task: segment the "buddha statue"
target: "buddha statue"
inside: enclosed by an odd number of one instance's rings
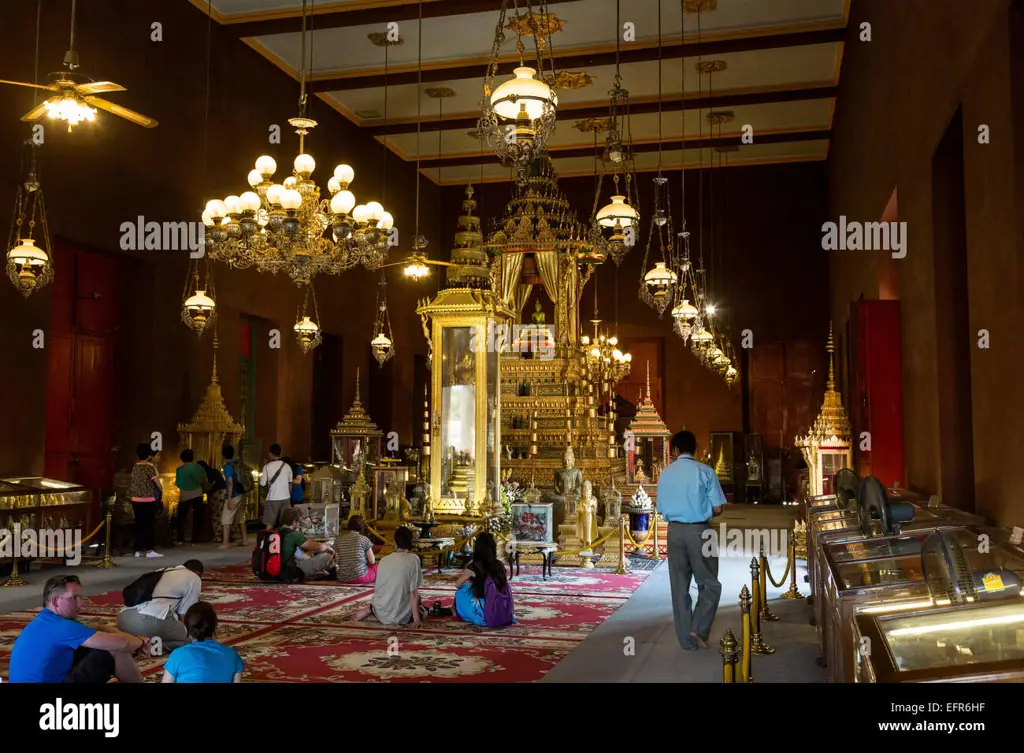
[[[588,549],[597,536],[597,522],[596,518],[597,502],[593,494],[590,480],[583,482],[582,493],[576,509],[576,534],[579,540],[581,548]]]
[[[581,470],[575,467],[575,455],[570,445],[566,450],[564,457],[564,466],[554,473],[554,492],[552,496],[558,500],[565,503],[565,516],[572,515],[583,488],[583,476]]]
[[[634,475],[634,481],[638,482],[647,481],[648,479],[644,471],[643,459],[638,457],[636,460]]]
[[[546,323],[546,316],[542,310],[539,298],[535,303],[535,310],[531,317],[531,319],[534,324],[543,325]]]
[[[662,469],[662,464],[661,459],[656,457],[653,462],[652,467],[652,476],[651,478],[652,482],[657,483],[661,473]]]

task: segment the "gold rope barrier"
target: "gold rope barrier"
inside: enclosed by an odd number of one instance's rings
[[[625,550],[625,537],[620,534],[619,541],[619,559],[618,566],[614,572],[616,574],[623,575],[632,573],[627,566]],[[620,530],[628,532],[627,515],[621,515],[619,522]]]
[[[727,629],[720,641],[720,652],[723,657],[723,681],[726,683],[737,683],[736,674],[738,656],[737,647],[737,642],[731,630]]]
[[[741,637],[742,642],[739,669],[739,681],[745,683],[753,682],[751,663],[751,648],[752,631],[751,618],[751,595],[745,584],[740,591],[740,601],[742,626]]]
[[[643,548],[651,538],[653,532],[653,528],[648,528],[647,535],[641,543],[637,543],[631,534],[627,525],[626,532],[632,544],[639,550],[642,550]]]
[[[767,590],[768,568],[767,559],[764,552],[764,544],[762,539],[760,547],[759,560],[759,590],[761,602],[760,605],[759,620],[766,621],[778,621],[779,618],[768,608]],[[781,583],[775,586],[777,587],[781,586]],[[787,562],[787,573],[788,571],[788,560]]]
[[[789,556],[789,560],[790,586],[788,591],[780,597],[784,599],[796,599],[803,598],[796,585],[796,536],[790,537]],[[786,578],[783,575],[783,580]]]
[[[52,553],[46,553],[38,552],[35,558],[43,559],[60,557],[66,559],[65,555],[69,549],[79,546],[92,539],[102,528],[106,527],[106,538],[103,561],[97,567],[114,567],[109,555],[110,541],[110,530],[111,514],[108,510],[104,520],[91,532],[79,542],[61,550],[56,550]],[[18,567],[18,557],[13,557],[12,570],[7,580],[3,583],[1,587],[14,587],[28,585],[27,581],[21,579]]]
[[[752,636],[751,641],[751,652],[755,654],[772,654],[775,650],[764,642],[761,633],[761,625],[760,618],[761,602],[764,597],[760,590],[760,577],[758,560],[755,556],[751,561],[751,606],[750,615]]]

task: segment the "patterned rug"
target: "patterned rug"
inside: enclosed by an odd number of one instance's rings
[[[647,570],[619,576],[601,569],[581,570],[555,567],[554,575],[543,580],[538,566],[524,566],[512,582],[517,624],[500,630],[478,628],[455,618],[429,618],[420,629],[386,627],[372,621],[353,622],[352,615],[372,598],[372,586],[346,586],[331,582],[300,584],[269,584],[256,581],[246,565],[218,569],[205,574],[202,598],[215,606],[219,617],[218,640],[236,647],[246,664],[246,682],[536,682],[617,609],[650,574]],[[114,624],[122,603],[120,590],[88,598],[83,605],[81,619],[93,625]],[[0,614],[0,677],[6,676],[10,650],[20,630],[38,610]],[[437,601],[451,607],[456,571],[426,573],[422,597],[427,606]],[[164,658],[152,658],[141,664],[146,680],[158,683]]]

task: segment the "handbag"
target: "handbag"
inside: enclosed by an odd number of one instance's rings
[[[162,489],[158,483],[151,478],[150,482],[153,489],[153,493],[155,498],[156,512],[158,515],[164,511],[164,507],[162,499]]]

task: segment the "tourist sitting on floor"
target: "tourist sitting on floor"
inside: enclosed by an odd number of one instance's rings
[[[419,557],[411,552],[413,538],[411,530],[403,526],[395,529],[394,540],[395,551],[382,558],[378,566],[374,592],[370,605],[359,610],[354,618],[358,621],[371,616],[384,625],[401,625],[410,624],[417,628],[426,614],[426,609],[422,606],[418,590],[423,586],[422,566]]]
[[[457,589],[454,601],[455,614],[461,619],[479,626],[497,628],[515,624],[513,600],[504,565],[497,556],[497,547],[494,537],[485,531],[477,536],[472,559],[460,575],[455,584]]]
[[[201,601],[192,605],[185,614],[184,621],[188,635],[192,642],[173,651],[170,655],[164,667],[163,683],[240,683],[244,667],[244,663],[236,650],[213,639],[219,620],[211,604]]]
[[[13,683],[77,683],[104,684],[114,677],[122,683],[142,683],[143,679],[134,658],[149,657],[149,643],[146,637],[125,633],[109,627],[93,627],[77,620],[83,595],[78,576],[56,576],[49,579],[44,586],[42,611],[24,627],[13,645],[9,663],[9,681]]]
[[[189,638],[182,620],[188,609],[199,601],[202,585],[201,578],[204,568],[200,561],[192,559],[179,566],[169,568],[165,570],[153,590],[153,596],[150,600],[132,607],[126,607],[117,615],[118,626],[126,632],[152,638],[159,637],[166,652],[189,644]]]
[[[281,573],[292,571],[297,567],[305,579],[318,579],[332,576],[336,568],[333,562],[334,550],[325,544],[316,542],[293,528],[301,513],[294,506],[283,510],[280,515],[280,525],[277,530],[281,538]]]
[[[346,528],[336,540],[335,544],[338,582],[350,584],[371,584],[375,582],[378,570],[371,540],[366,536],[367,530],[363,517],[356,514],[349,519]]]

